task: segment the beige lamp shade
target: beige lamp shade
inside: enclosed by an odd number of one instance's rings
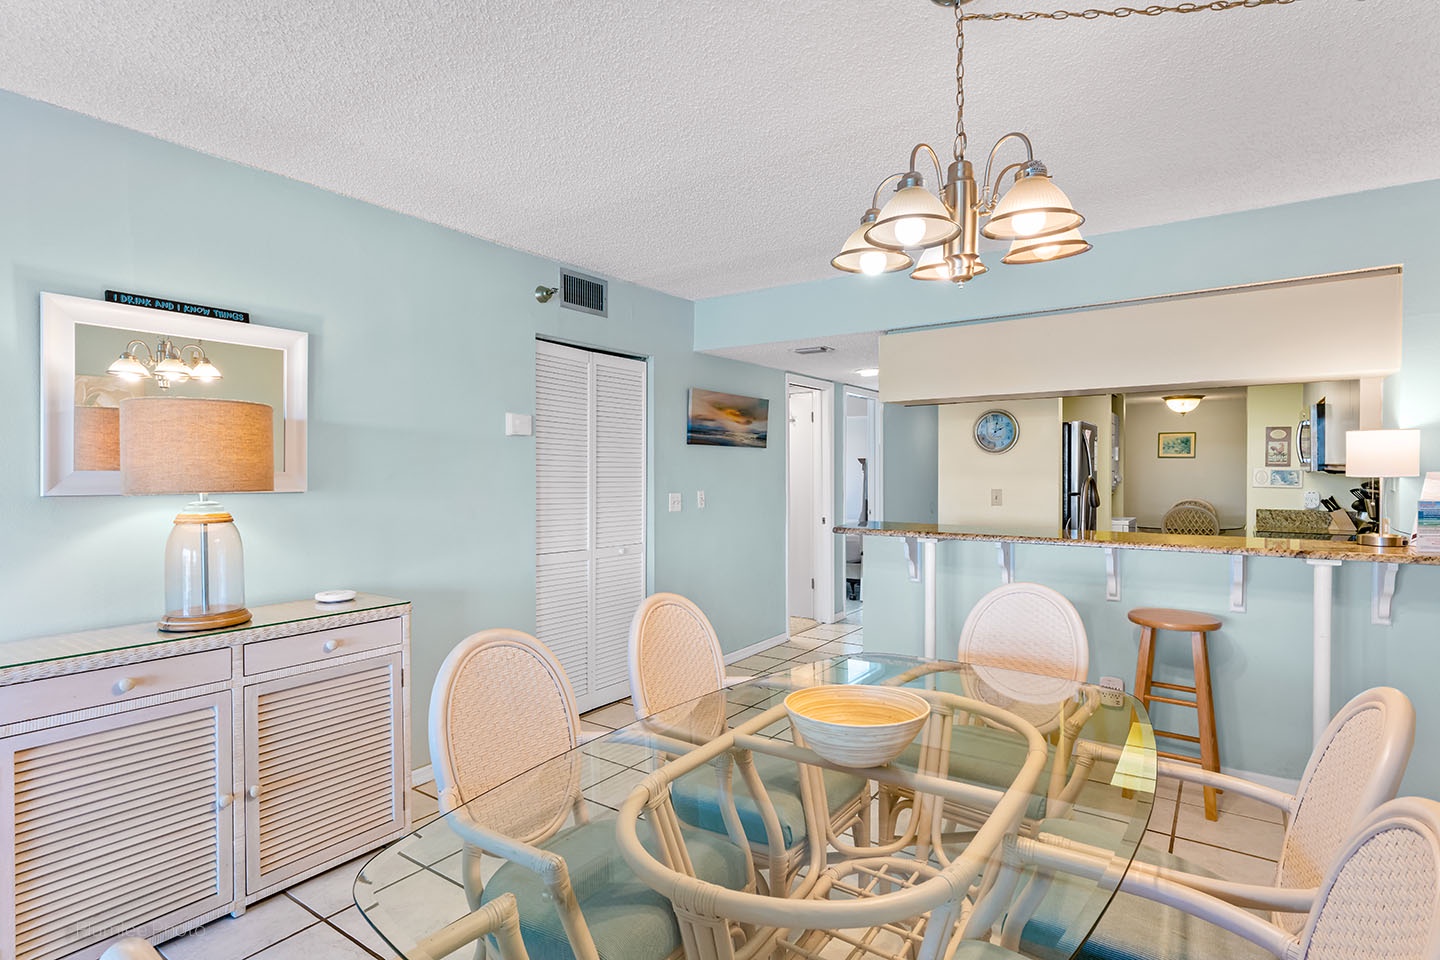
[[[904,251],[884,249],[870,245],[864,240],[864,234],[869,225],[868,221],[862,223],[846,240],[840,253],[830,262],[837,269],[847,272],[872,275],[900,270],[910,266],[913,261]]]
[[[119,409],[115,407],[77,406],[74,411],[74,469],[89,471],[114,471],[120,469]]]
[[[120,405],[119,428],[123,494],[182,494],[265,491],[274,489],[273,412],[269,405],[242,401],[172,397],[148,397],[123,400]]]
[[[1084,240],[1079,231],[1072,229],[1059,234],[1014,240],[1001,262],[1007,264],[1028,264],[1048,262],[1081,254],[1088,251],[1092,248],[1090,243]]]
[[[1351,477],[1378,478],[1409,477],[1419,476],[1420,430],[1381,429],[1372,430],[1346,431],[1346,475]]]
[[[980,232],[990,239],[1010,240],[1044,237],[1076,229],[1084,222],[1084,217],[1075,210],[1067,196],[1056,186],[1048,175],[1036,173],[1019,178],[997,204]],[[1018,262],[1006,257],[1004,262]]]
[[[910,186],[896,192],[881,210],[878,219],[863,235],[866,242],[877,247],[896,250],[930,247],[950,240],[959,235],[961,228],[943,201],[922,186]]]

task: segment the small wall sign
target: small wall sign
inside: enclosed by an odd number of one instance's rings
[[[146,296],[110,290],[105,290],[104,295],[105,301],[120,304],[179,313],[188,315],[208,317],[249,324],[249,313],[222,308],[194,304],[167,298]]]

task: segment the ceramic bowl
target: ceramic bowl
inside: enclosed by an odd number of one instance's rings
[[[852,767],[880,766],[894,759],[914,740],[929,715],[930,703],[913,692],[893,687],[858,685],[824,685],[794,691],[786,697],[785,704],[793,725],[809,748],[824,759],[841,766]]]

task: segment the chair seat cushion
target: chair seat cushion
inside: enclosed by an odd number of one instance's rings
[[[637,879],[619,853],[613,819],[568,828],[540,846],[563,857],[576,898],[601,960],[661,960],[681,947],[679,929],[669,900]],[[503,864],[484,888],[482,901],[487,903],[508,891],[516,896],[523,942],[533,960],[573,960],[574,955],[554,902],[546,896],[544,884],[536,873],[512,863]],[[746,879],[744,853],[724,838],[702,831],[686,830],[685,839],[697,877],[733,889],[743,889]],[[639,830],[645,848],[658,857],[658,846],[648,825]]]
[[[955,726],[952,731],[950,766],[950,779],[1003,790],[1011,786],[1028,753],[1027,743],[1015,733],[986,726],[965,724]],[[1026,819],[1037,820],[1045,816],[1046,795],[1053,757],[1053,750],[1040,774],[1025,812]],[[895,761],[895,765],[914,770],[919,765],[920,745],[912,744]]]
[[[806,828],[799,784],[799,765],[789,760],[753,752],[754,763],[779,821],[785,849],[789,849],[806,839]],[[681,821],[715,833],[725,833],[714,769],[708,766],[681,777],[671,785],[672,803]],[[735,805],[747,838],[755,847],[767,846],[767,834],[757,806],[736,767],[733,774]],[[866,789],[867,781],[863,777],[824,768],[823,773],[828,810],[832,816],[856,799]]]
[[[1235,934],[1178,910],[1131,894],[1117,892],[1075,957],[1101,960],[1259,960],[1272,955]],[[1074,918],[1083,911],[1093,914],[1094,904],[1087,907],[1086,900],[1103,895],[1093,882],[1057,875],[1022,935],[1022,944],[1044,956],[1057,951],[1068,956],[1080,931],[1070,930],[1067,937],[1065,918]],[[1052,819],[1041,822],[1037,832],[1054,834],[1078,842],[1109,849],[1117,847],[1123,828],[1118,822],[1114,830],[1092,823]],[[1141,845],[1134,859],[1170,870],[1214,878],[1214,873],[1163,850]]]

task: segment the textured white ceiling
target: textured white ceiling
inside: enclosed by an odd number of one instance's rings
[[[924,0],[706,4],[612,0],[578,6],[481,0],[184,3],[177,0],[9,0],[0,7],[0,87],[595,272],[696,299],[830,276],[829,262],[884,175],[901,168],[915,140],[948,146],[953,122],[953,30],[950,12]],[[1298,0],[1289,6],[1123,20],[974,24],[967,29],[967,119],[975,156],[1010,128],[1026,130],[1059,183],[1089,218],[1089,234],[1440,177],[1440,5],[1430,0]],[[1057,0],[975,0],[972,10],[1051,7]]]
[[[773,342],[703,351],[711,354],[768,367],[785,370],[821,379],[840,382],[875,390],[879,388],[878,376],[866,377],[857,374],[858,369],[879,369],[879,338],[883,332],[876,332],[839,335],[803,340]],[[794,349],[818,345],[830,346],[831,352],[820,354],[795,354]]]

